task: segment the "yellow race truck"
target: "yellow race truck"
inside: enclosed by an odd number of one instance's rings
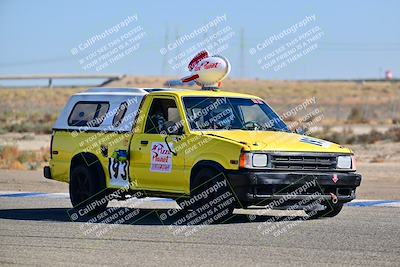
[[[351,150],[334,143],[291,132],[286,125],[264,100],[256,96],[221,91],[150,88],[94,88],[72,96],[61,113],[53,128],[50,151],[51,155],[50,164],[43,169],[46,178],[69,183],[70,198],[74,208],[89,199],[96,200],[93,210],[98,212],[104,210],[111,199],[124,199],[140,191],[144,197],[162,197],[175,199],[183,209],[200,211],[213,208],[224,208],[224,215],[232,214],[234,208],[245,208],[251,206],[264,206],[280,209],[304,209],[312,218],[336,216],[340,211],[344,203],[354,199],[356,188],[360,185],[361,175],[356,173],[354,157]]]

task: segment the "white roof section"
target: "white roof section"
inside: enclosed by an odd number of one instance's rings
[[[189,91],[184,89],[166,88],[113,88],[103,87],[99,88],[91,88],[83,92],[72,95],[68,102],[59,116],[52,129],[59,130],[84,131],[117,131],[126,132],[131,131],[137,113],[144,96],[152,92],[161,91],[178,91],[180,90]],[[79,102],[108,102],[109,108],[102,123],[98,126],[78,126],[69,124],[68,121],[71,113],[75,106]],[[113,124],[114,117],[122,103],[128,103],[128,107],[121,124],[116,127]]]
[[[122,94],[130,95],[133,94],[140,94],[145,95],[143,94],[148,94],[148,92],[141,88],[111,88],[104,87],[100,88],[91,88],[83,92],[76,94],[79,95],[99,94],[109,95],[107,94],[117,94],[115,93]]]
[[[72,95],[58,118],[53,127],[53,129],[61,130],[84,131],[103,131],[107,132],[112,131],[127,132],[132,130],[133,123],[135,119],[141,103],[145,95],[150,94],[143,89],[135,88],[91,88],[86,91]],[[102,123],[98,126],[78,126],[69,124],[68,121],[71,113],[75,106],[79,102],[108,102],[109,107]],[[114,117],[122,103],[127,103],[128,107],[121,124],[116,127],[113,124]]]
[[[123,95],[121,94],[130,95],[147,94],[152,92],[163,91],[193,91],[189,89],[167,88],[117,88],[101,87],[99,88],[91,88],[83,92],[79,93],[76,94],[79,95],[87,95],[100,94],[107,95],[114,94]]]

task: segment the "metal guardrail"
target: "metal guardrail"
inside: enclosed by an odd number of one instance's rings
[[[303,80],[294,80],[292,81],[299,82],[340,82],[353,82],[357,83],[376,82],[391,82],[395,83],[400,82],[400,79],[395,78],[393,79],[387,79],[381,78],[383,79],[321,79]],[[289,81],[291,81],[290,79]]]
[[[0,75],[0,80],[48,80],[48,87],[52,87],[53,80],[58,79],[106,79],[99,85],[101,86],[109,83],[116,80],[119,80],[125,77],[127,75],[109,74],[38,74],[28,75],[22,74],[20,75]]]

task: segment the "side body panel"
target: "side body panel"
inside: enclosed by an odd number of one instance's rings
[[[164,99],[173,100],[176,102],[179,114],[182,118],[182,112],[176,97],[165,95],[158,96],[147,96],[144,100],[131,142],[130,151],[130,162],[129,171],[132,179],[137,182],[137,188],[152,191],[158,191],[172,193],[185,193],[188,186],[188,179],[184,177],[185,172],[185,156],[182,152],[175,155],[169,151],[168,144],[173,151],[178,144],[179,146],[181,135],[166,135],[151,133],[145,133],[144,130],[148,114],[151,104],[154,99]]]
[[[128,146],[128,143],[131,136],[129,133],[120,133],[120,134],[109,132],[111,133],[95,132],[84,132],[80,133],[56,130],[54,134],[52,150],[53,150],[52,158],[50,162],[51,171],[53,179],[58,181],[69,182],[71,162],[74,156],[83,153],[90,153],[96,156],[99,160],[105,174],[107,187],[114,188],[119,188],[119,186],[114,186],[110,183],[117,184],[116,181],[110,181],[110,171],[115,174],[110,167],[110,161],[113,151],[120,150],[126,150]],[[102,153],[102,146],[107,148],[108,152],[105,157]],[[54,155],[54,151],[58,152]],[[113,176],[111,179],[116,179]],[[126,176],[128,180],[128,175],[126,175]]]

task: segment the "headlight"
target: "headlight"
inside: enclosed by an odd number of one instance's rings
[[[240,167],[243,168],[260,168],[267,167],[268,162],[268,158],[267,154],[257,153],[253,153],[245,152],[241,154],[240,161]]]
[[[253,167],[266,167],[268,162],[268,159],[266,154],[253,154],[253,158],[252,159],[253,163]]]
[[[340,169],[351,169],[352,167],[352,157],[350,156],[338,156],[337,159],[337,168]]]

